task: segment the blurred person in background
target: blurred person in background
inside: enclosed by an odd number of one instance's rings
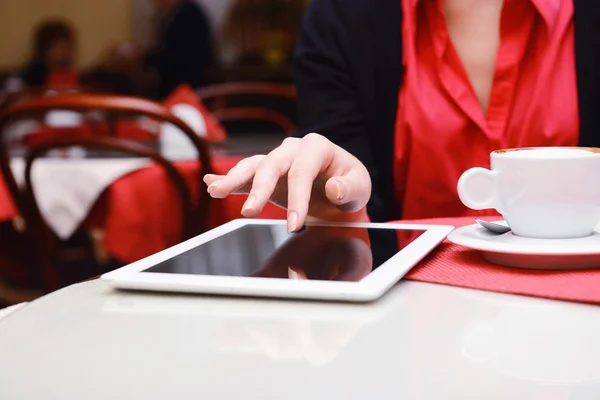
[[[124,41],[110,48],[108,52],[103,56],[98,64],[82,74],[82,82],[86,89],[93,92],[137,96],[152,98],[157,97],[156,90],[157,83],[153,75],[144,70],[143,61],[143,53],[140,47],[135,43],[131,41]]]
[[[212,58],[212,42],[210,24],[204,11],[199,4],[191,0],[155,0],[159,18],[158,32],[155,44],[149,53],[146,60],[147,67],[151,68],[156,73],[159,80],[159,93],[164,98],[180,84],[187,84],[194,88],[198,88],[203,84],[204,74]]]
[[[42,86],[46,84],[49,76],[53,73],[59,71],[70,71],[73,67],[75,57],[76,37],[75,31],[68,22],[60,20],[50,20],[40,24],[35,30],[33,54],[29,62],[21,73],[21,78],[24,84],[28,86]]]

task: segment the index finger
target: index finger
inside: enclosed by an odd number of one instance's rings
[[[314,182],[320,172],[327,168],[331,162],[333,157],[333,146],[331,142],[322,136],[314,134],[309,134],[302,140],[298,154],[291,167],[288,174],[288,231],[292,232],[297,230],[303,226],[307,215],[311,198]]]

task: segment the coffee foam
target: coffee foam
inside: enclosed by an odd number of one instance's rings
[[[548,147],[546,148],[529,148],[515,149],[501,150],[494,152],[497,154],[508,155],[515,158],[548,158],[552,159],[557,158],[566,158],[592,156],[600,154],[600,149],[594,148],[561,147]]]

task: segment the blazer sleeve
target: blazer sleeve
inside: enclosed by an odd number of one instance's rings
[[[357,67],[360,63],[361,48],[356,48],[357,41],[352,38],[353,32],[350,28],[340,0],[313,0],[305,15],[301,32],[295,55],[295,69],[298,99],[299,137],[312,132],[319,133],[357,157],[368,169],[373,185],[372,196],[368,206],[368,211],[372,220],[378,221],[383,207],[382,200],[375,184],[378,173],[372,150],[365,110],[360,100],[358,84],[360,77]]]

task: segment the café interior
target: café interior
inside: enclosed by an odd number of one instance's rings
[[[41,295],[112,270],[169,247],[239,217],[243,199],[210,200],[201,180],[203,174],[211,172],[224,174],[244,156],[266,153],[296,131],[296,110],[292,68],[293,48],[307,1],[249,0],[200,0],[179,12],[153,0],[51,1],[27,0],[0,4],[0,35],[4,38],[0,53],[0,107],[3,113],[18,104],[22,106],[2,127],[6,153],[18,187],[11,187],[4,176],[0,181],[0,306],[5,306],[35,299]],[[25,153],[43,143],[44,149],[27,176]],[[196,132],[193,143],[173,123],[173,116],[179,117]],[[284,211],[269,205],[261,217],[270,218],[286,217]],[[126,146],[129,140],[146,147],[135,154]],[[170,24],[178,27],[167,37],[159,32]],[[108,148],[95,140],[98,136],[112,138]]]
[[[423,181],[410,187],[417,193],[422,186],[458,205],[463,214],[446,218],[382,221],[375,235],[364,226],[345,230],[334,224],[325,236],[309,238],[307,231],[289,232],[289,212],[269,201],[256,218],[275,221],[268,240],[251,232],[205,257],[228,273],[257,259],[293,252],[293,261],[281,257],[283,269],[268,277],[242,273],[218,290],[190,294],[183,279],[179,291],[115,290],[103,276],[157,260],[164,254],[243,220],[248,195],[212,196],[204,176],[225,176],[244,159],[270,153],[285,141],[302,140],[298,104],[304,93],[296,87],[295,53],[308,9],[335,4],[332,26],[352,14],[345,10],[368,2],[349,0],[0,0],[0,399],[388,399],[600,399],[600,230],[584,238],[534,242],[513,232],[498,212],[472,207],[461,197],[437,182],[465,172],[446,168],[436,155],[420,154]],[[346,301],[344,289],[386,278],[376,301]],[[464,116],[450,107],[437,114],[431,107],[413,108],[423,116],[459,126]],[[561,189],[598,176],[585,172],[576,178],[556,167]],[[342,45],[324,18],[314,31],[335,45]],[[437,1],[371,0],[372,8],[397,3],[423,6]],[[386,229],[400,229],[386,258],[375,252],[390,243]],[[508,4],[524,3],[566,5],[569,0],[504,1]],[[365,259],[368,268],[358,277],[344,270]],[[345,262],[326,271],[318,266],[338,254]],[[541,236],[558,227],[553,223],[533,227]],[[412,62],[430,60],[431,53],[417,51]],[[372,97],[371,109],[387,109],[383,100]],[[479,1],[454,1],[467,11]],[[580,21],[600,21],[600,15],[580,15]],[[416,194],[412,209],[428,206]],[[386,37],[376,43],[381,48],[397,39]],[[333,82],[341,71],[327,67]],[[394,18],[380,12],[382,26]],[[419,102],[428,92],[410,92]],[[347,105],[346,97],[324,98]],[[320,81],[324,93],[335,83]],[[469,154],[471,143],[465,147],[454,155]],[[370,34],[362,25],[346,27]],[[382,74],[392,70],[385,57]],[[582,70],[593,84],[591,69]],[[306,275],[296,268],[307,262]],[[537,208],[521,217],[536,217]],[[519,169],[510,182],[520,181]]]

